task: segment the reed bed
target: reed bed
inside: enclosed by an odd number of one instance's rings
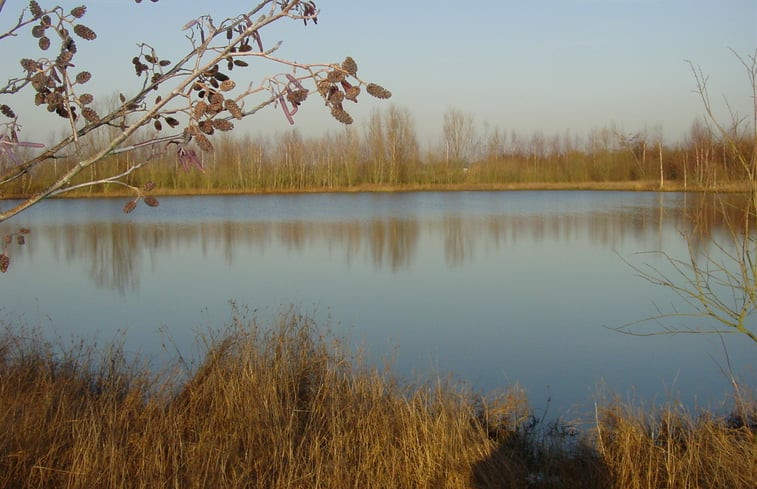
[[[521,390],[514,386],[499,393],[477,394],[450,380],[406,383],[386,369],[373,368],[347,347],[346,342],[320,330],[311,318],[290,310],[265,324],[239,317],[218,333],[198,338],[206,353],[194,368],[179,358],[174,365],[159,369],[124,353],[122,346],[99,347],[93,342],[67,343],[46,340],[39,332],[9,327],[0,335],[0,488],[145,488],[374,488],[601,488],[754,488],[757,481],[757,411],[753,403],[743,404],[738,417],[696,416],[670,409],[643,412],[613,401],[598,409],[596,426],[582,433],[561,420],[548,422],[534,417]]]

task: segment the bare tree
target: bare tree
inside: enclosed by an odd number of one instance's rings
[[[746,201],[733,213],[733,202],[722,198],[717,199],[727,231],[725,238],[713,238],[710,249],[697,249],[694,238],[688,236],[689,256],[681,259],[660,252],[671,271],[665,272],[658,266],[633,267],[644,279],[674,291],[690,309],[671,313],[664,312],[649,319],[664,328],[649,334],[672,333],[741,333],[757,345],[757,326],[753,318],[757,310],[757,239],[754,228],[757,204],[757,52],[745,58],[733,52],[746,70],[753,98],[750,145],[741,144],[738,132],[731,129],[745,121],[729,109],[733,121],[730,128],[716,118],[707,85],[707,78],[699,67],[689,62],[696,84],[696,91],[703,104],[707,123],[714,138],[731,149],[744,173],[748,189]],[[707,326],[697,327],[687,324],[672,327],[669,323],[672,318],[683,318],[688,322],[698,318],[708,321]],[[633,328],[638,322],[619,329],[634,334],[639,334]]]
[[[174,152],[181,166],[204,171],[201,155],[213,151],[212,134],[232,130],[235,122],[249,116],[270,105],[277,106],[292,125],[299,107],[311,94],[318,94],[333,117],[341,123],[350,124],[353,120],[345,108],[346,103],[355,102],[363,89],[379,99],[391,97],[391,93],[379,85],[368,83],[358,77],[356,60],[348,56],[340,63],[303,64],[275,56],[280,44],[268,45],[263,34],[269,25],[289,19],[309,24],[317,23],[319,13],[314,2],[297,0],[263,0],[255,7],[218,22],[208,15],[191,20],[182,27],[188,46],[186,54],[178,60],[163,59],[157,47],[144,42],[138,44],[132,63],[138,82],[135,96],[120,94],[115,108],[103,114],[97,113],[94,97],[85,91],[87,84],[96,74],[74,65],[78,42],[96,42],[96,32],[81,22],[87,11],[84,5],[67,11],[61,6],[46,8],[32,0],[5,32],[0,31],[0,40],[26,36],[38,45],[41,53],[37,59],[20,59],[20,74],[0,87],[0,112],[6,119],[0,123],[0,198],[6,185],[49,164],[66,159],[74,162],[42,184],[42,190],[9,208],[0,210],[0,222],[7,220],[46,198],[76,189],[95,185],[114,184],[129,188],[135,196],[125,204],[124,211],[131,212],[141,200],[150,207],[159,203],[150,193],[152,185],[140,188],[130,185],[126,177],[167,151]],[[36,105],[46,106],[51,115],[68,121],[69,134],[49,146],[20,139],[24,119],[14,109],[18,97],[31,97]],[[265,77],[257,84],[242,83],[245,68],[259,59],[272,62],[283,71]],[[126,167],[114,173],[95,172],[95,168],[109,157],[137,150],[143,157],[131,159]],[[0,262],[0,271],[8,268],[8,258],[4,248]],[[25,159],[20,148],[38,150],[37,154]],[[0,0],[0,21],[6,2]],[[6,249],[12,236],[5,239]]]
[[[443,124],[443,135],[445,146],[446,163],[452,162],[463,167],[467,166],[473,156],[475,133],[473,118],[469,115],[464,114],[461,110],[452,108],[447,110],[444,115]]]
[[[699,96],[705,111],[706,121],[714,135],[718,139],[727,147],[731,149],[743,171],[750,188],[753,204],[757,205],[757,50],[747,56],[741,56],[731,48],[731,51],[745,69],[749,82],[753,106],[749,117],[741,117],[733,110],[726,99],[725,103],[730,115],[730,120],[728,126],[715,115],[708,88],[708,78],[699,66],[687,60],[696,83],[696,92]],[[740,144],[739,129],[747,121],[751,125],[750,131],[751,148],[745,148]]]

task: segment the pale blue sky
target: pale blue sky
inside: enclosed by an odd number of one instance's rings
[[[661,125],[668,139],[679,139],[702,110],[696,95],[690,70],[683,60],[692,59],[709,75],[713,97],[717,102],[724,93],[738,113],[749,114],[751,100],[744,69],[728,50],[729,46],[745,56],[757,49],[757,0],[532,0],[482,2],[320,0],[319,24],[304,26],[299,22],[275,25],[261,34],[267,47],[283,39],[280,55],[302,62],[338,62],[349,54],[357,60],[361,77],[388,87],[394,95],[390,102],[411,112],[423,148],[439,139],[443,113],[453,107],[471,115],[480,129],[485,123],[507,131],[584,134],[592,129],[614,124],[628,132]],[[164,0],[137,4],[132,0],[85,0],[90,10],[83,21],[100,35],[95,43],[80,42],[80,65],[93,71],[92,90],[96,95],[136,89],[137,81],[130,62],[137,41],[151,42],[167,58],[175,57],[186,44],[180,29],[189,19],[207,12],[219,20],[235,12],[235,5],[251,6],[255,2]],[[306,136],[341,129],[314,97],[296,115],[297,126]],[[268,134],[290,127],[280,112],[271,109],[240,129]],[[370,110],[387,105],[364,94],[357,106],[350,106],[358,131],[365,127]],[[0,27],[10,24],[26,1],[8,0],[0,19]],[[6,42],[4,52],[20,51],[27,57],[39,51]],[[261,67],[249,69],[249,82],[260,78]],[[67,9],[80,2],[62,1]],[[33,123],[35,129],[46,126]],[[31,120],[45,120],[35,115]]]

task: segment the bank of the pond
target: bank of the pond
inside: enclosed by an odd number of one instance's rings
[[[261,325],[239,319],[205,343],[206,353],[193,369],[181,362],[158,373],[126,356],[118,345],[102,350],[81,342],[67,346],[50,342],[34,331],[7,327],[0,335],[0,488],[64,487],[73,488],[109,487],[342,488],[430,487],[467,488],[706,488],[751,489],[757,486],[757,403],[744,400],[734,403],[734,415],[724,417],[683,411],[673,403],[656,407],[635,406],[615,400],[599,401],[594,418],[577,424],[562,420],[548,423],[534,415],[517,385],[489,394],[476,394],[451,381],[434,380],[410,386],[387,370],[369,368],[338,339],[320,333],[312,320],[291,312],[282,314],[275,324]]]
[[[749,186],[745,183],[731,182],[715,186],[705,186],[688,184],[678,181],[668,181],[661,187],[659,181],[647,180],[643,181],[623,181],[601,182],[592,181],[578,182],[535,182],[489,183],[423,184],[381,185],[366,184],[347,186],[292,188],[254,188],[244,189],[222,188],[156,188],[148,193],[157,197],[164,196],[242,195],[329,193],[350,193],[371,192],[382,193],[435,191],[439,192],[470,191],[529,191],[552,190],[609,191],[697,192],[709,192],[732,193],[749,192]],[[135,193],[118,186],[117,188],[103,187],[95,189],[80,189],[59,195],[54,198],[73,198],[134,197]],[[10,200],[27,198],[28,194],[5,194],[2,198]]]

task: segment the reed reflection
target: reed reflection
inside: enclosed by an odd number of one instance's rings
[[[439,218],[401,218],[391,217],[368,220],[293,221],[97,222],[74,224],[46,223],[34,228],[34,239],[17,253],[29,257],[42,251],[38,239],[49,244],[54,260],[81,264],[97,286],[114,290],[122,294],[138,289],[142,271],[158,262],[161,257],[183,248],[197,247],[203,256],[213,253],[221,253],[226,263],[232,265],[256,250],[263,251],[269,246],[301,254],[312,246],[326,246],[330,252],[340,253],[348,266],[359,260],[369,260],[376,269],[387,269],[393,272],[411,268],[418,256],[421,240],[428,240],[442,248],[447,267],[456,267],[469,263],[479,253],[496,252],[516,244],[565,243],[579,239],[610,249],[637,247],[634,251],[661,250],[664,231],[677,230],[692,237],[697,246],[705,246],[715,236],[728,231],[726,223],[742,221],[746,211],[736,196],[717,201],[705,195],[685,195],[673,205],[666,206],[664,195],[660,194],[658,206],[610,208],[576,213],[478,215],[450,215]]]

